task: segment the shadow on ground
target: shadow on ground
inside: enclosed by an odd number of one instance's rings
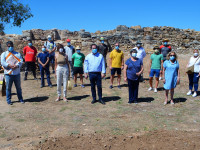
[[[155,100],[154,99],[153,97],[141,97],[143,98],[138,98],[137,102],[138,100],[138,103],[145,102],[149,103]]]
[[[66,98],[69,100],[81,100],[90,96],[91,95],[83,95],[81,96],[77,96]]]
[[[103,97],[103,100],[106,102],[112,101],[116,101],[122,98],[118,96],[111,96],[109,97]]]
[[[41,96],[43,97],[35,97],[23,100],[26,102],[42,102],[48,99],[50,97],[46,96]]]
[[[187,99],[185,98],[180,97],[178,98],[174,98],[174,103],[179,103],[186,102]]]

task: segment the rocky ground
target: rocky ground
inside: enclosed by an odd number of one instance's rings
[[[53,88],[45,87],[40,89],[40,80],[35,81],[30,74],[27,81],[22,81],[23,96],[26,103],[24,104],[18,103],[14,86],[12,99],[14,103],[12,107],[6,104],[5,97],[0,97],[0,149],[9,149],[13,150],[20,149],[54,149],[58,150],[67,149],[144,149],[200,149],[199,139],[200,141],[200,120],[199,116],[200,112],[200,105],[199,96],[195,98],[186,95],[188,88],[188,80],[184,69],[189,58],[189,55],[179,55],[179,61],[181,68],[181,82],[175,90],[175,106],[169,105],[163,106],[164,98],[163,84],[161,82],[159,85],[158,93],[150,92],[146,91],[149,87],[148,80],[148,69],[149,54],[145,60],[145,70],[144,77],[146,78],[145,82],[140,83],[139,96],[139,104],[127,104],[128,100],[128,93],[127,84],[122,80],[122,89],[116,88],[116,79],[114,89],[109,89],[110,80],[103,81],[103,95],[106,105],[102,105],[99,103],[91,104],[92,97],[91,96],[89,80],[84,80],[86,87],[82,88],[79,86],[68,92],[68,103],[61,101],[55,103],[56,95],[56,82],[53,74],[51,77],[53,84]],[[128,58],[128,53],[125,53],[126,58]],[[109,78],[109,69],[107,75]]]

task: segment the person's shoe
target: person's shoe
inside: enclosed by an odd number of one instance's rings
[[[92,100],[91,104],[97,103],[96,102],[96,100]]]
[[[27,79],[27,77],[24,77],[24,81],[28,80]]]
[[[128,102],[128,104],[131,104],[131,102]]]
[[[60,101],[60,97],[59,97],[55,100],[56,102]]]
[[[49,85],[50,88],[52,88],[52,85]]]
[[[135,100],[134,103],[137,104],[139,103]]]
[[[192,95],[192,91],[190,90],[187,94],[187,96]]]
[[[74,84],[74,87],[77,87],[77,84]]]
[[[104,105],[105,105],[105,102],[103,100],[99,100],[99,102]]]
[[[172,101],[169,102],[171,103],[169,104],[174,105],[174,102]]]
[[[84,88],[86,87],[82,84],[81,87]]]
[[[156,89],[155,87],[154,92],[157,93],[157,88]]]
[[[38,80],[35,76],[34,80]]]
[[[193,97],[197,97],[197,93],[195,91],[192,96]]]
[[[162,80],[162,77],[159,77],[159,80]]]
[[[55,72],[53,69],[52,73],[54,74]]]
[[[64,96],[63,100],[64,102],[68,102],[68,101]]]
[[[117,89],[121,89],[121,86],[120,85],[116,86],[119,88]]]
[[[164,105],[167,105],[167,102],[164,102]]]
[[[45,86],[41,85],[40,88],[43,88]]]
[[[8,102],[8,105],[13,105],[13,103],[12,102]]]
[[[20,103],[23,104],[25,103],[24,100],[21,100]]]
[[[112,89],[113,87],[113,85],[109,85],[111,86],[108,88]]]
[[[153,89],[151,86],[148,90],[148,91],[152,91]]]

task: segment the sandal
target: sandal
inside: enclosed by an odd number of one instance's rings
[[[65,102],[68,102],[67,98],[63,98],[64,103]]]
[[[56,102],[60,101],[60,97],[59,97],[55,100]]]

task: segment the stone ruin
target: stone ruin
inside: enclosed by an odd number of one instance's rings
[[[200,32],[195,30],[187,29],[181,29],[172,27],[164,26],[158,27],[160,26],[148,27],[134,26],[128,27],[124,25],[118,25],[115,30],[111,30],[100,32],[102,31],[97,31],[94,33],[86,32],[83,28],[79,31],[60,30],[56,29],[48,30],[35,29],[23,31],[22,35],[10,34],[5,35],[0,37],[0,53],[6,50],[6,42],[10,40],[14,42],[15,46],[15,50],[22,52],[23,47],[27,44],[27,39],[32,39],[34,45],[39,51],[46,40],[48,35],[52,35],[53,39],[54,39],[55,43],[60,43],[66,46],[66,39],[70,37],[72,45],[77,45],[81,46],[83,51],[89,50],[89,46],[93,43],[98,44],[100,37],[105,37],[106,40],[111,44],[112,48],[116,42],[119,42],[122,50],[127,51],[134,47],[137,40],[142,40],[144,47],[147,52],[152,50],[154,45],[161,45],[164,38],[168,38],[170,40],[170,44],[173,50],[179,53],[183,53],[185,54],[190,52],[194,49],[200,49]]]

